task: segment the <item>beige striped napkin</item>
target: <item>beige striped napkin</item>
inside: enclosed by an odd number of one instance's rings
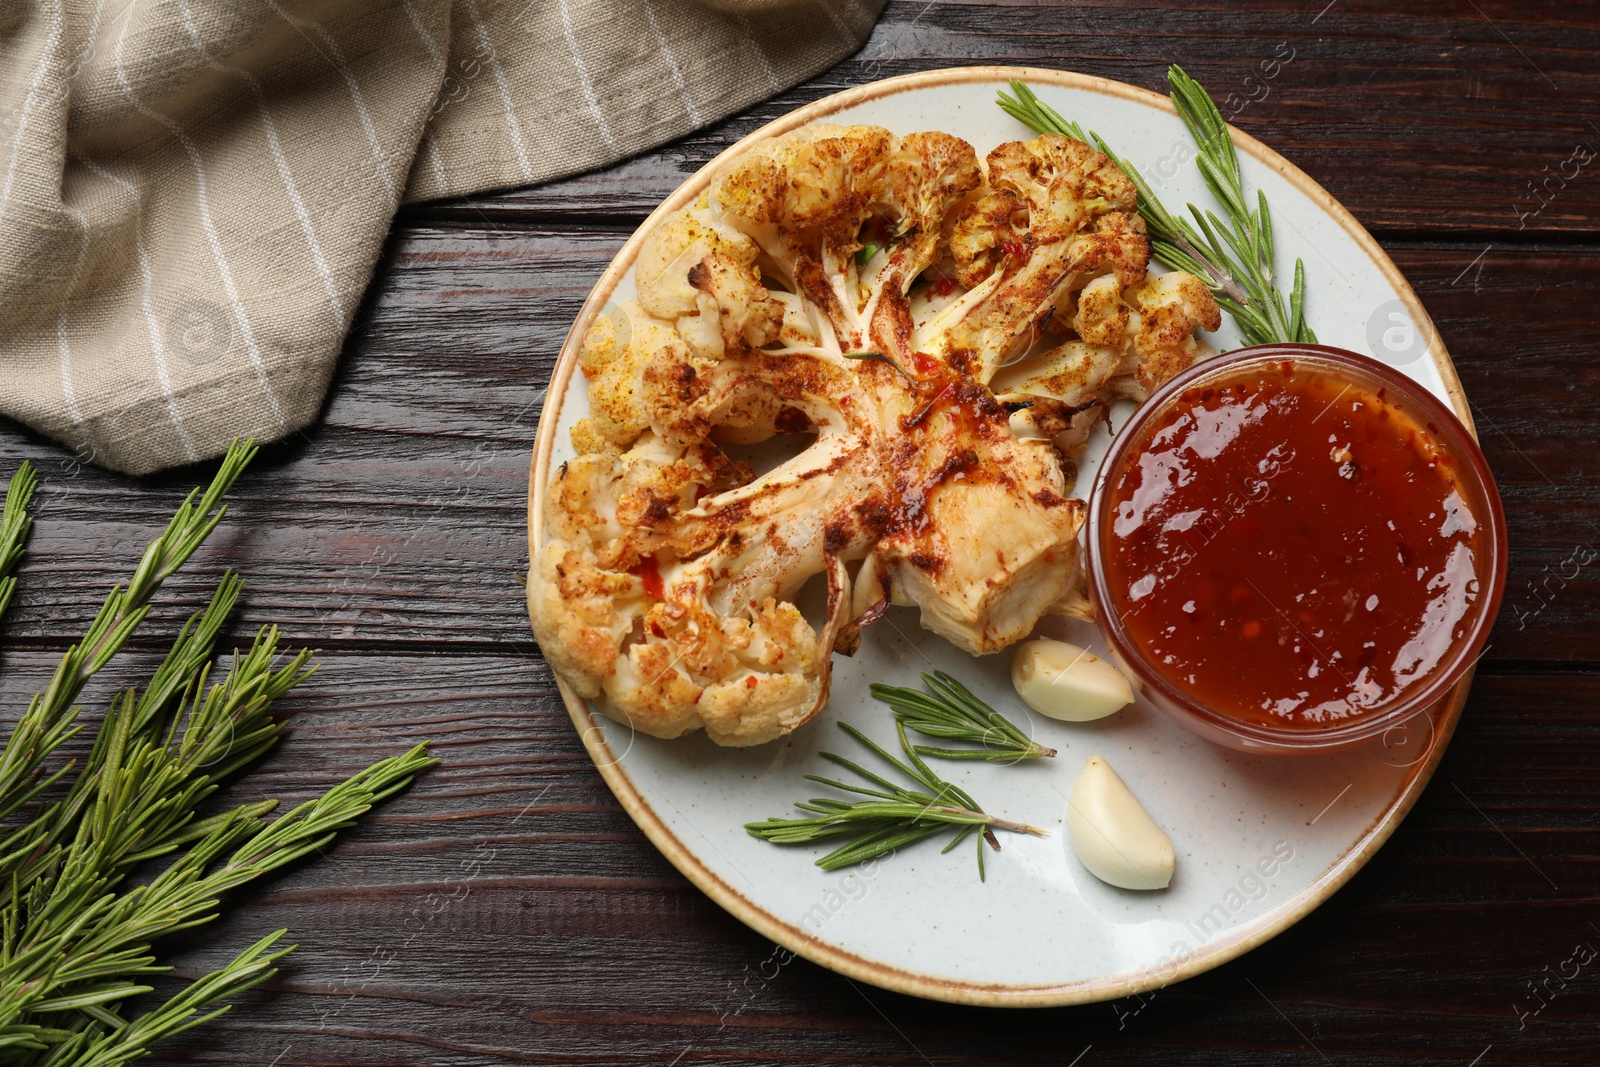
[[[667,141],[795,84],[859,48],[884,0],[175,0],[37,0],[0,7],[0,410],[101,464],[134,475],[219,454],[236,434],[274,440],[316,417],[343,339],[398,204],[544,181],[595,168]]]

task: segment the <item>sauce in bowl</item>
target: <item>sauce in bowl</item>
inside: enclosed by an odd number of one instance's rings
[[[1425,705],[1465,671],[1491,623],[1504,579],[1504,535],[1498,500],[1470,436],[1443,407],[1378,363],[1307,346],[1295,353],[1234,353],[1189,372],[1149,401],[1122,434],[1101,475],[1092,512],[1091,547],[1096,560],[1095,589],[1108,639],[1134,672],[1149,681],[1156,705],[1207,721],[1202,732],[1241,747],[1324,748],[1361,739]]]

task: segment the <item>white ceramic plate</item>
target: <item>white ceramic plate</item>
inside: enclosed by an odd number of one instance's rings
[[[823,714],[788,739],[747,750],[717,748],[700,733],[674,742],[635,735],[562,688],[570,713],[601,773],[638,825],[680,871],[738,918],[801,956],[863,981],[918,996],[986,1005],[1051,1005],[1109,999],[1152,988],[1209,969],[1266,940],[1312,910],[1350,877],[1390,835],[1426,783],[1456,722],[1471,677],[1441,707],[1364,748],[1333,757],[1294,759],[1243,756],[1194,738],[1141,701],[1105,721],[1071,725],[1028,715],[1009,687],[1009,654],[971,659],[922,629],[913,610],[895,609],[866,633],[857,657],[835,659],[831,701]],[[853,751],[833,722],[846,720],[893,748],[892,717],[866,690],[873,680],[911,685],[934,665],[948,669],[1061,755],[1015,767],[942,763],[936,767],[994,813],[1050,829],[1045,839],[1002,834],[1003,852],[989,855],[987,883],[979,883],[971,841],[946,856],[928,841],[865,868],[825,873],[812,864],[825,848],[776,847],[747,835],[745,821],[793,814],[792,801],[825,792],[800,776],[827,768],[819,750]],[[755,132],[691,178],[640,228],[698,196],[722,161],[754,141],[815,121],[879,124],[901,134],[934,128],[964,137],[982,154],[1003,141],[1032,136],[992,102],[1009,78],[1023,78],[1054,108],[1102,135],[1153,180],[1168,207],[1211,202],[1192,159],[1185,130],[1165,98],[1120,83],[1044,69],[981,67],[929,72],[870,84],[814,103]],[[1264,145],[1235,130],[1247,188],[1264,188],[1274,211],[1280,270],[1304,258],[1308,280],[1307,316],[1322,342],[1373,355],[1405,369],[1471,421],[1451,364],[1415,294],[1365,230],[1316,183]],[[1066,834],[1066,795],[1088,756],[1106,756],[1174,840],[1179,861],[1172,887],[1154,894],[1118,890],[1097,881],[1078,863]],[[530,496],[530,540],[537,553],[543,492],[551,470],[573,454],[568,430],[588,411],[583,376],[574,374],[579,338],[606,304],[632,298],[636,234],[602,277],[574,325],[555,372],[538,433]],[[1093,625],[1051,619],[1040,631],[1100,648]],[[1080,463],[1079,490],[1087,491],[1103,447]],[[1240,343],[1230,320],[1211,342],[1227,349]]]

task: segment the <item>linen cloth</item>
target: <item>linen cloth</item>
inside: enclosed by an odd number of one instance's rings
[[[871,30],[883,0],[113,0],[0,0],[0,410],[100,465],[135,475],[218,455],[236,434],[275,440],[315,419],[345,335],[398,204],[546,181],[599,167],[672,139],[789,87],[856,51]]]

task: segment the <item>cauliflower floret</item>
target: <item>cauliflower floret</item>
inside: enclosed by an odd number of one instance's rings
[[[996,392],[1014,398],[1027,394],[1054,398],[1073,406],[1120,397],[1143,401],[1153,390],[1212,351],[1194,336],[1195,329],[1216,330],[1220,325],[1220,309],[1204,284],[1185,271],[1152,276],[1123,292],[1119,279],[1109,275],[1096,279],[1083,288],[1070,323],[1079,337],[1004,368],[991,383]]]
[[[579,355],[580,367],[589,381],[588,394],[590,413],[575,429],[575,442],[580,451],[592,451],[603,443],[625,448],[647,429],[672,437],[698,436],[696,428],[685,418],[686,409],[705,393],[700,377],[715,362],[695,354],[672,324],[647,316],[638,305],[631,302],[603,319],[587,333]]]
[[[640,581],[628,574],[600,569],[592,555],[553,539],[539,552],[528,584],[530,614],[541,641],[541,648],[552,668],[584,697],[598,697],[604,678],[614,673],[622,645],[633,625],[628,601],[641,595]]]
[[[940,336],[917,342],[926,349],[941,347],[947,362],[987,382],[1001,365],[1033,348],[1048,330],[1060,306],[1091,279],[1109,271],[1124,288],[1143,278],[1150,252],[1142,220],[1135,214],[1135,188],[1109,159],[1081,142],[1056,135],[1046,135],[1029,142],[1012,142],[999,146],[986,158],[990,192],[965,208],[953,226],[950,242],[957,278],[975,294],[981,294],[954,324],[936,320]]]
[[[893,242],[885,254],[868,263],[876,270],[864,283],[870,290],[866,303],[870,310],[870,335],[882,345],[882,351],[903,365],[912,357],[910,346],[915,327],[908,294],[913,282],[936,261],[943,236],[944,220],[956,204],[982,185],[982,173],[969,144],[943,133],[920,133],[904,137],[890,164],[893,185],[888,209],[897,213],[887,230]]]
[[[1198,360],[1213,354],[1211,348],[1194,337],[1195,328],[1215,332],[1221,325],[1220,309],[1204,283],[1190,273],[1177,271],[1152,277],[1130,295],[1137,312],[1137,320],[1132,327],[1136,357],[1133,384],[1123,387],[1123,394],[1141,401],[1156,388]]]
[[[682,338],[698,354],[711,358],[743,353],[772,341],[783,324],[784,308],[761,284],[756,259],[760,250],[746,235],[720,225],[702,202],[696,209],[674,213],[647,236],[640,249],[635,272],[640,307],[656,318],[675,322]]]
[[[1130,214],[1136,210],[1136,189],[1108,158],[1082,142],[1049,133],[1029,142],[1009,142],[994,149],[985,160],[990,191],[971,205],[955,220],[950,243],[963,285],[975,286],[1001,265],[1007,255],[1026,261],[1028,249],[1074,239],[1091,218],[1113,212]]]
[[[781,263],[831,252],[850,257],[860,248],[860,226],[891,186],[885,179],[890,159],[898,145],[895,136],[878,127],[816,124],[758,145],[734,161],[713,183],[710,200],[723,210],[732,225],[755,237]]]
[[[1135,395],[1195,357],[1192,327],[1215,322],[1215,303],[1194,279],[1145,277],[1150,250],[1129,183],[1107,158],[1078,142],[1054,136],[1002,145],[981,162],[966,142],[939,132],[898,137],[879,127],[816,125],[764,142],[729,163],[694,204],[661,220],[642,243],[636,270],[638,300],[610,311],[591,327],[579,351],[591,408],[572,430],[578,456],[557,471],[545,496],[547,543],[537,551],[528,592],[535,632],[553,667],[579,692],[646,733],[671,738],[701,727],[719,744],[754,745],[792,731],[824,706],[833,651],[853,652],[862,630],[894,603],[919,607],[924,625],[972,653],[992,652],[1028,634],[1045,611],[1086,612],[1077,542],[1085,506],[1070,497],[1071,455],[1114,395]],[[797,431],[815,436],[799,455],[758,477],[722,447]],[[820,573],[828,580],[827,620],[815,628],[792,602],[804,583]],[[1008,389],[988,388],[995,370],[1045,336],[1069,335],[1045,354],[1002,372]]]
[[[717,618],[701,607],[675,616],[669,604],[657,604],[647,619],[644,638],[631,646],[601,687],[606,702],[644,733],[671,738],[701,726],[720,745],[750,745],[774,739],[803,722],[817,705],[821,683],[816,663],[816,634],[793,605],[768,599],[746,618]]]

